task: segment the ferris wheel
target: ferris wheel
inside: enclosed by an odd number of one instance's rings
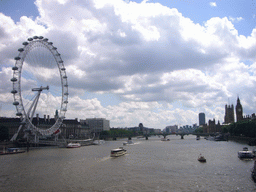
[[[16,140],[19,132],[23,127],[26,131],[35,135],[49,136],[50,135],[60,133],[60,127],[67,111],[68,97],[68,85],[66,71],[61,57],[53,43],[48,41],[48,39],[41,36],[35,36],[32,38],[28,38],[27,42],[23,42],[23,48],[18,48],[19,54],[15,59],[15,66],[12,68],[13,72],[13,77],[11,80],[13,84],[13,88],[11,92],[13,95],[14,100],[13,104],[16,108],[16,116],[21,117],[21,123],[18,130],[14,135],[11,140],[12,141]],[[46,123],[42,126],[35,122],[35,119],[42,115],[46,116],[45,113],[51,114],[54,114],[54,110],[58,114],[54,123]]]

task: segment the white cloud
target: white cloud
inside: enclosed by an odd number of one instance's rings
[[[217,7],[217,6],[216,2],[211,2],[209,3],[211,7]]]
[[[229,19],[230,20],[234,23],[237,22],[239,22],[245,19],[241,17],[239,17],[235,18],[230,16]]]
[[[41,15],[34,20],[24,16],[16,23],[9,17],[0,13],[0,59],[1,63],[0,78],[2,82],[9,82],[12,72],[11,68],[14,64],[13,58],[18,54],[17,50],[27,38],[36,35],[42,35],[48,38],[58,49],[67,69],[70,97],[68,107],[67,118],[76,118],[83,119],[91,117],[104,117],[110,119],[112,126],[137,126],[140,122],[149,127],[163,128],[167,125],[176,124],[190,124],[198,122],[198,113],[204,111],[208,113],[208,118],[223,121],[225,103],[231,97],[234,103],[238,93],[243,104],[250,106],[246,112],[250,113],[254,112],[255,104],[250,97],[255,89],[256,29],[252,31],[251,35],[247,37],[239,35],[232,23],[243,18],[211,18],[202,25],[196,24],[191,20],[182,16],[177,9],[171,9],[158,3],[151,3],[145,0],[143,3],[127,2],[119,0],[107,1],[56,1],[44,1],[38,0],[36,4]],[[112,94],[121,99],[115,104],[103,105],[104,99],[104,94]],[[11,89],[11,85],[1,84],[1,102],[12,104],[3,98]],[[86,98],[85,93],[96,93],[102,95],[101,99],[93,98]],[[51,104],[52,116],[56,109],[56,105]],[[254,63],[249,66],[243,60],[249,60]],[[216,6],[216,2],[212,2],[212,6]],[[52,74],[48,68],[48,75]],[[52,97],[48,94],[48,99]]]

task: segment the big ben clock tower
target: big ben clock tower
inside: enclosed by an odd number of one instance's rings
[[[240,101],[239,96],[237,99],[236,112],[236,114],[237,122],[243,120],[243,109],[241,104]]]

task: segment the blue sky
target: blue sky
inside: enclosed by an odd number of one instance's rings
[[[240,35],[250,35],[252,30],[255,26],[256,8],[256,4],[254,0],[226,0],[210,1],[206,0],[202,1],[196,0],[149,0],[146,2],[159,3],[170,8],[177,8],[181,12],[183,16],[190,18],[193,22],[198,23],[202,25],[204,22],[213,17],[227,17],[238,18],[242,16],[243,20],[239,22],[233,22]],[[39,14],[36,6],[33,1],[29,0],[25,0],[21,1],[17,0],[2,0],[0,3],[0,11],[5,14],[11,17],[15,22],[19,21],[20,17],[26,15],[26,16],[36,18]],[[141,3],[143,0],[134,0],[133,2]]]
[[[15,109],[12,105],[12,97],[9,93],[10,85],[5,84],[12,76],[11,67],[15,64],[13,58],[18,54],[17,49],[21,47],[21,43],[31,36],[40,35],[47,37],[55,44],[61,54],[67,68],[70,95],[68,109],[66,117],[83,119],[94,117],[110,119],[111,126],[118,127],[136,126],[141,123],[148,127],[162,128],[175,124],[182,125],[198,123],[198,112],[206,112],[206,120],[214,118],[222,123],[224,119],[224,105],[229,102],[235,105],[238,94],[246,114],[251,114],[255,112],[256,65],[255,60],[256,34],[255,36],[256,4],[254,0],[220,0],[216,1],[176,0],[143,0],[126,1],[118,0],[39,0],[34,2],[30,0],[18,1],[1,0],[0,5],[0,83],[0,92],[1,116],[15,116]],[[51,100],[48,108],[54,112],[56,107]],[[44,95],[48,100],[52,96],[48,93]],[[54,101],[59,99],[53,95]],[[51,79],[50,72],[47,78]],[[40,114],[44,113],[42,107]]]
[[[34,5],[34,1],[28,0],[18,1],[20,0],[1,0],[0,3],[0,11],[8,16],[9,16],[16,22],[20,20],[20,17],[25,15],[29,17],[34,17],[34,18],[39,15],[39,13],[35,4]]]

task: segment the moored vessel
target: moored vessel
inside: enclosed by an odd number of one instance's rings
[[[14,154],[23,153],[26,151],[19,148],[7,148],[7,150],[5,150],[2,152],[0,152],[0,155],[5,155]]]
[[[77,148],[81,147],[81,144],[79,143],[68,143],[67,148]]]
[[[105,141],[103,140],[94,140],[93,143],[93,145],[100,145],[105,143]]]

